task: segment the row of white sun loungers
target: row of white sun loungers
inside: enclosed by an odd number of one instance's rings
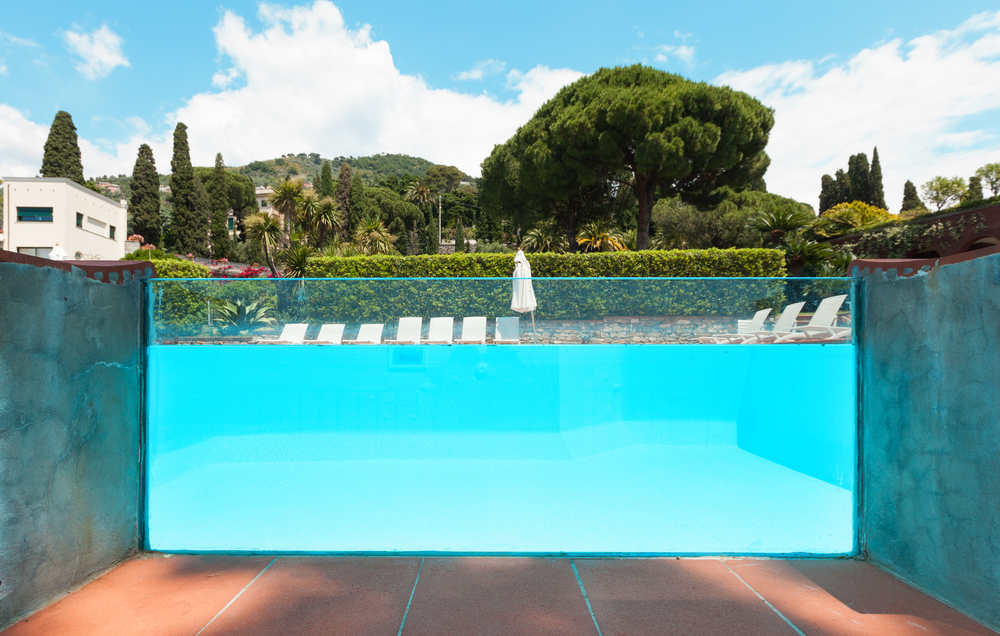
[[[463,319],[461,339],[453,339],[454,320],[451,316],[430,318],[428,336],[425,340],[421,338],[423,319],[419,317],[399,318],[396,338],[383,340],[385,344],[401,344],[405,345],[420,344],[486,344],[487,317],[467,317]],[[256,341],[262,344],[382,344],[383,324],[362,324],[355,339],[343,339],[345,324],[322,324],[316,340],[305,340],[308,323],[289,323],[284,326],[278,339]],[[495,336],[492,342],[496,344],[519,344],[519,317],[502,317],[495,320]]]
[[[838,312],[847,296],[839,295],[826,298],[822,300],[808,323],[803,326],[796,326],[796,320],[805,303],[800,302],[787,305],[770,330],[764,330],[763,325],[772,309],[759,310],[750,321],[739,321],[737,333],[729,334],[716,334],[698,338],[698,342],[720,344],[751,344],[768,342],[783,343],[801,340],[836,340],[850,337],[851,328],[835,326]]]

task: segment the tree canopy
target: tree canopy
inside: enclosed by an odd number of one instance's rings
[[[147,144],[142,144],[139,148],[130,183],[130,190],[131,196],[128,207],[128,211],[132,218],[132,231],[144,237],[145,242],[159,246],[162,222],[160,215],[159,179],[152,150]]]
[[[81,185],[86,185],[84,177],[77,133],[71,115],[65,111],[58,111],[51,126],[44,148],[41,170],[41,176],[47,178],[66,178]]]
[[[513,185],[548,211],[562,205],[564,220],[575,226],[588,198],[605,198],[624,186],[632,191],[638,205],[637,249],[648,248],[652,206],[658,190],[667,196],[678,195],[693,199],[704,198],[725,185],[737,189],[763,176],[770,161],[764,151],[773,122],[772,111],[750,96],[728,88],[699,83],[642,65],[603,69],[560,90],[504,146],[498,147],[483,166],[482,190],[491,198]],[[507,185],[486,185],[488,177],[499,173],[509,178]]]
[[[204,213],[207,209],[207,197],[202,197],[203,192],[196,191],[196,182],[190,156],[186,125],[180,122],[176,125],[173,137],[173,154],[171,162],[172,173],[170,178],[171,198],[173,210],[170,232],[171,244],[173,248],[182,253],[205,254],[208,226],[208,218]]]

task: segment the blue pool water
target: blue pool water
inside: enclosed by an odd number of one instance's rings
[[[148,548],[167,551],[556,552],[623,553],[849,553],[854,545],[855,353],[854,346],[596,345],[498,346],[206,346],[150,346],[148,364]]]

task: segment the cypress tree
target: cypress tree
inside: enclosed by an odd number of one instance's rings
[[[404,223],[401,218],[397,217],[389,224],[389,232],[396,236],[396,247],[400,254],[404,256],[409,255],[409,237]]]
[[[173,134],[173,154],[171,162],[172,173],[170,178],[171,200],[173,211],[170,235],[172,248],[181,253],[195,253],[198,242],[199,230],[204,231],[204,227],[198,225],[193,201],[195,182],[190,157],[186,124],[178,123]]]
[[[903,201],[900,209],[901,211],[918,210],[927,210],[926,206],[920,198],[918,194],[915,185],[910,181],[908,179],[904,185],[903,194]]]
[[[870,200],[866,202],[878,208],[887,209],[884,193],[881,168],[877,148],[876,146],[873,151],[873,155],[869,177]]]
[[[336,185],[333,179],[332,171],[329,162],[324,162],[321,170],[318,187],[318,190],[320,198],[326,197],[335,198],[336,194]]]
[[[835,174],[835,183],[836,181],[835,195],[832,207],[838,204],[843,203],[851,202],[852,190],[851,176],[842,170],[837,170]]]
[[[424,241],[423,250],[425,254],[439,254],[439,246],[436,225],[429,223],[424,227]]]
[[[837,184],[830,175],[826,174],[821,177],[821,191],[819,197],[819,214],[822,214],[835,205],[835,200],[837,197]]]
[[[139,148],[130,183],[131,197],[128,207],[128,212],[132,215],[133,232],[144,237],[145,241],[159,246],[161,230],[160,201],[158,189],[159,180],[152,151],[148,144],[142,144]]]
[[[81,185],[85,185],[81,156],[76,129],[70,114],[64,111],[58,111],[51,126],[44,148],[41,172],[42,177],[49,178],[66,178]]]
[[[464,235],[464,229],[461,218],[459,218],[456,225],[455,242],[455,253],[464,253],[466,250],[466,245]]]
[[[982,188],[981,179],[979,176],[973,176],[969,178],[967,190],[961,201],[963,203],[974,203],[983,200],[984,197]]]
[[[863,152],[850,157],[848,165],[848,176],[850,180],[850,185],[848,202],[858,201],[866,203],[871,202],[870,171],[867,157]]]
[[[360,174],[355,174],[352,179],[350,188],[349,213],[349,227],[352,231],[359,224],[362,217],[365,216],[367,209],[367,199],[365,195],[363,182]]]
[[[211,235],[212,256],[217,259],[228,258],[231,254],[231,243],[228,232],[228,218],[229,202],[227,177],[223,160],[221,153],[217,153],[214,170],[206,186],[209,200],[211,219],[210,227]]]
[[[350,165],[345,162],[341,166],[338,177],[335,194],[335,199],[339,209],[344,212],[342,229],[345,233],[350,229],[349,217],[351,198],[352,172]]]
[[[196,224],[195,228],[193,254],[204,256],[209,256],[208,243],[210,222],[212,215],[211,202],[204,184],[200,178],[195,174],[192,201],[193,217]]]

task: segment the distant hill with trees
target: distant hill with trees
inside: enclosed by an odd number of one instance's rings
[[[370,182],[377,181],[379,177],[414,175],[421,178],[434,163],[425,159],[401,154],[380,154],[364,157],[347,157],[323,158],[317,153],[290,153],[275,159],[253,161],[243,166],[231,169],[251,178],[256,185],[272,185],[287,177],[302,179],[313,183],[317,182],[323,163],[329,161],[336,171],[344,163],[350,165],[354,174],[359,174],[363,180]]]

